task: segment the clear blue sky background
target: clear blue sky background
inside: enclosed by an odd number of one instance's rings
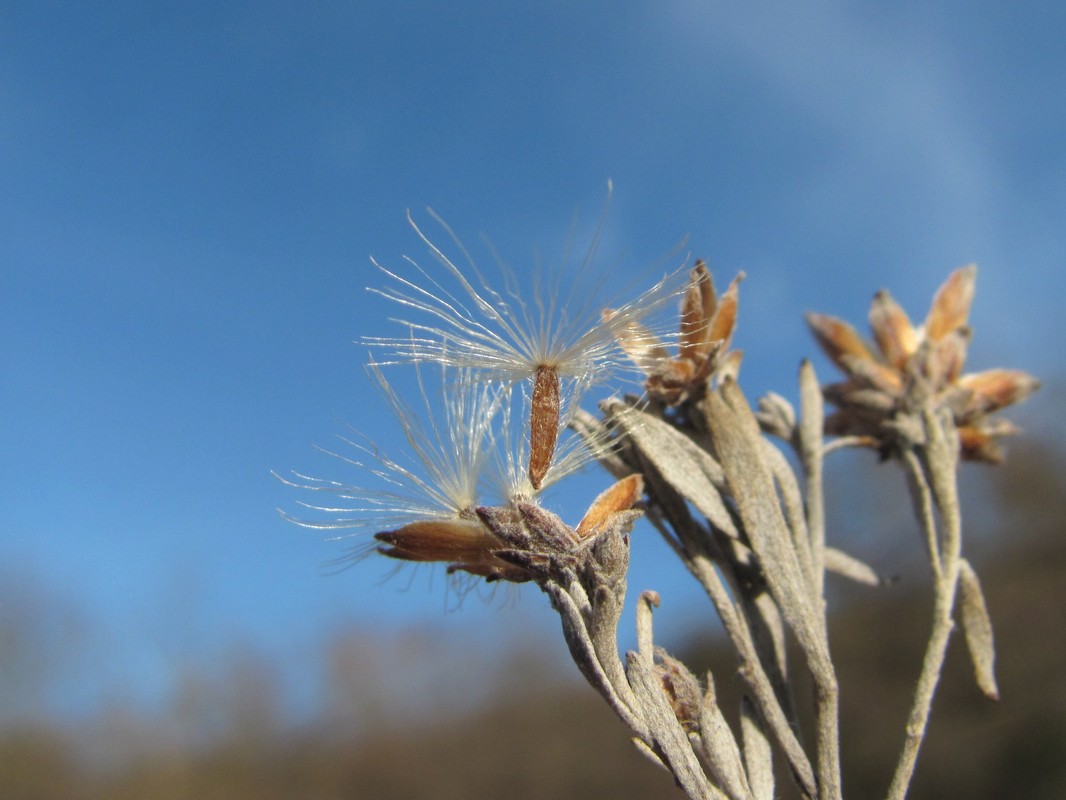
[[[354,3],[5,3],[0,17],[0,574],[10,596],[76,610],[70,631],[89,631],[57,674],[68,690],[48,697],[55,710],[90,709],[116,698],[148,702],[167,691],[179,664],[216,659],[238,641],[275,655],[299,678],[301,657],[330,632],[354,621],[380,630],[429,618],[444,630],[555,623],[535,590],[522,590],[518,611],[471,602],[446,613],[442,580],[378,583],[390,566],[372,561],[327,578],[322,567],[340,548],[277,518],[297,497],[268,474],[290,468],[333,475],[339,466],[312,451],[352,422],[391,447],[356,339],[386,330],[389,309],[364,289],[379,282],[367,256],[392,264],[425,253],[404,220],[405,209],[436,208],[469,243],[485,232],[515,268],[560,253],[577,209],[590,222],[602,209],[608,177],[616,187],[602,248],[634,275],[648,275],[691,254],[707,257],[721,282],[746,269],[738,344],[747,353],[742,378],[752,396],[773,388],[791,397],[797,363],[813,349],[800,315],[815,308],[862,321],[874,289],[886,285],[918,319],[948,271],[972,260],[980,263],[971,367],[1017,366],[1050,378],[1060,373],[1066,253],[1066,11],[1061,3],[1001,3],[421,2]],[[633,584],[658,588],[682,617],[695,597],[667,579],[665,550],[645,530]]]

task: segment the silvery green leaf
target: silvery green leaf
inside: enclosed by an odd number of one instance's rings
[[[884,582],[880,576],[866,563],[836,548],[828,547],[824,551],[826,569],[837,574],[862,584],[873,586],[881,586]]]
[[[687,736],[677,719],[650,660],[638,653],[628,652],[626,671],[633,691],[641,707],[654,741],[678,783],[690,798],[720,798],[724,796],[709,783],[692,749]]]
[[[732,731],[716,701],[712,675],[707,673],[707,688],[701,704],[699,720],[700,728],[701,748],[704,759],[718,783],[732,800],[743,800],[751,796],[740,750]]]
[[[821,388],[811,362],[805,359],[800,367],[800,400],[801,416],[799,428],[799,437],[801,445],[801,450],[805,453],[813,453],[821,447],[823,434],[824,420],[824,402]]]
[[[774,800],[774,778],[772,762],[772,748],[761,718],[753,702],[748,696],[743,695],[741,705],[741,732],[743,744],[743,754],[748,780],[754,800]]]
[[[759,399],[756,417],[764,431],[785,441],[791,441],[795,430],[796,419],[794,409],[787,399],[774,392],[769,392]]]
[[[969,562],[962,558],[960,562],[960,608],[965,637],[974,667],[977,684],[983,693],[992,700],[999,700],[999,692],[994,673],[995,654],[992,625],[987,609],[978,577]]]
[[[730,489],[749,540],[760,561],[769,587],[783,615],[810,659],[816,660],[819,668],[829,668],[828,647],[810,595],[810,585],[806,579],[783,514],[770,469],[766,463],[760,430],[740,387],[729,381],[707,397],[704,406],[707,422]]]
[[[812,592],[815,586],[809,536],[805,515],[803,498],[793,470],[784,454],[769,440],[761,439],[764,462],[771,473],[778,491],[778,495],[792,538],[792,542],[805,578],[812,587]]]
[[[717,487],[725,484],[725,478],[721,467],[712,456],[679,431],[659,418],[618,401],[605,404],[605,409],[625,431],[633,444],[677,492],[687,500],[718,529],[735,538],[738,534],[732,518],[723,503]]]
[[[565,640],[574,661],[586,679],[604,698],[609,705],[628,727],[638,735],[646,738],[649,734],[642,711],[627,682],[621,688],[622,694],[612,683],[598,657],[585,625],[584,615],[569,593],[557,584],[548,582],[543,587],[560,616]]]

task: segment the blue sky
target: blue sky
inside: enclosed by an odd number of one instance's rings
[[[484,233],[514,268],[558,257],[572,228],[587,239],[613,179],[615,191],[599,252],[638,283],[693,256],[707,257],[720,283],[746,269],[737,345],[747,352],[741,381],[752,397],[772,388],[791,397],[798,360],[814,351],[800,316],[812,308],[862,321],[874,290],[886,285],[918,319],[948,271],[973,260],[980,266],[970,367],[1014,366],[1051,378],[1059,375],[1066,230],[1066,61],[1060,55],[1066,11],[1056,3],[761,3],[434,3],[401,1],[359,3],[8,3],[0,14],[0,482],[0,573],[13,594],[58,599],[88,633],[66,678],[78,686],[52,700],[91,708],[109,698],[149,699],[165,691],[179,663],[213,660],[239,641],[293,663],[331,631],[352,623],[383,630],[423,621],[459,635],[480,626],[555,625],[534,589],[504,609],[471,601],[449,613],[441,577],[379,583],[391,566],[370,560],[338,575],[322,576],[339,546],[279,520],[275,509],[298,499],[269,470],[325,473],[338,467],[315,452],[351,424],[396,447],[367,376],[359,337],[387,332],[390,308],[364,288],[381,283],[368,256],[388,265],[426,254],[403,216],[432,205],[491,266],[477,238]],[[633,588],[657,587],[686,622],[699,613],[649,530],[638,541]]]

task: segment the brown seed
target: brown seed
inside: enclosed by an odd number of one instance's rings
[[[543,365],[537,368],[532,397],[530,423],[530,454],[528,472],[529,479],[534,490],[540,490],[544,478],[551,464],[557,442],[560,416],[560,385],[556,368]]]
[[[500,546],[500,542],[486,530],[479,521],[459,519],[415,521],[398,529],[376,533],[375,538],[386,545],[380,550],[385,556],[412,561],[476,561]]]

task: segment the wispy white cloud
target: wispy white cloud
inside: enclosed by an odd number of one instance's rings
[[[1004,128],[1013,125],[1002,86],[989,84],[987,72],[974,74],[970,39],[932,13],[839,2],[796,5],[784,2],[724,6],[680,2],[673,4],[669,22],[711,70],[726,64],[745,84],[753,103],[769,103],[782,122],[782,137],[797,129],[812,137],[811,165],[782,179],[795,181],[782,187],[784,216],[840,256],[837,278],[888,284],[919,315],[932,289],[949,270],[973,259],[983,264],[981,292],[994,292],[997,300],[975,307],[976,318],[1000,341],[1013,335],[1019,348],[1024,342],[1003,308],[1045,307],[1041,297],[1017,278],[1016,264],[1051,276],[1051,262],[1038,262],[1063,249],[1062,231],[1049,232],[1055,241],[1032,242],[1019,230],[1017,208],[1044,201],[1028,197],[1006,169],[1002,142],[1031,134],[1022,129],[1004,138]],[[996,25],[973,17],[969,25]],[[784,278],[799,286],[799,275]]]
[[[782,113],[797,113],[835,145],[835,156],[803,187],[795,208],[809,223],[838,225],[841,207],[916,218],[941,232],[987,216],[999,183],[995,163],[972,112],[960,98],[973,96],[962,91],[952,53],[955,43],[943,39],[916,20],[892,20],[868,7],[829,2],[797,6],[786,3],[747,5],[719,14],[712,9],[695,20],[683,19],[685,29],[701,41],[703,50],[744,64],[756,85],[762,84],[758,103],[781,95]],[[884,199],[885,189],[899,193],[889,202]]]

